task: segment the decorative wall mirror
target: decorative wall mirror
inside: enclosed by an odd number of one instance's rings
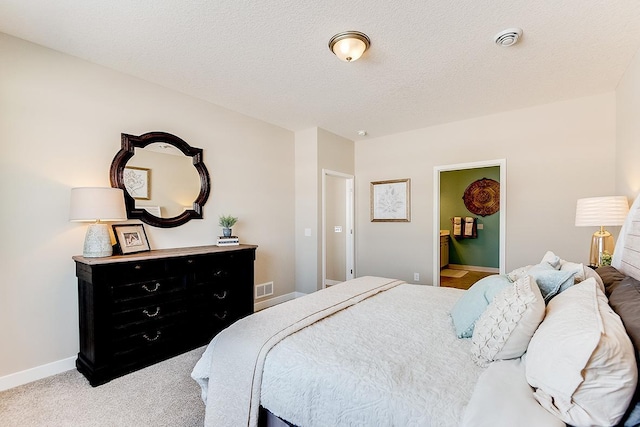
[[[210,178],[202,158],[202,149],[192,147],[179,137],[165,132],[150,132],[138,136],[121,134],[121,150],[115,155],[110,168],[110,179],[112,187],[124,189],[125,202],[129,219],[138,219],[152,226],[167,228],[180,226],[192,219],[202,219],[202,208],[209,197],[210,189]]]

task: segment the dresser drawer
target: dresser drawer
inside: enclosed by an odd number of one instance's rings
[[[102,277],[108,282],[113,284],[122,283],[128,283],[138,281],[151,280],[156,277],[161,277],[167,275],[167,262],[163,260],[146,260],[137,262],[127,262],[99,267]]]
[[[145,325],[153,323],[161,323],[173,320],[183,316],[187,313],[187,302],[182,298],[156,302],[149,301],[151,304],[137,306],[129,309],[113,313],[112,318],[113,326],[116,330],[126,328],[131,328],[137,325]]]
[[[192,270],[194,274],[194,282],[196,285],[201,284],[206,284],[212,282],[226,282],[238,278],[243,267],[249,265],[252,269],[252,262],[253,258],[251,253],[244,253],[240,252],[234,254],[205,257],[194,259],[192,266]]]
[[[169,294],[186,292],[186,282],[184,277],[159,277],[152,280],[120,284],[111,286],[111,293],[113,301],[117,303],[126,301],[138,298],[167,296]]]
[[[114,358],[121,358],[131,354],[145,352],[150,353],[159,347],[165,346],[171,343],[185,339],[185,330],[188,325],[186,318],[181,321],[162,325],[156,325],[152,324],[138,331],[128,334],[117,335],[112,342],[112,347]]]

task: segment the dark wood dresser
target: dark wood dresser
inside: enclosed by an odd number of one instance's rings
[[[80,350],[76,363],[77,369],[86,376],[93,387],[112,379],[206,344],[221,330],[240,318],[253,313],[254,265],[256,246],[250,245],[225,247],[211,246],[158,250],[128,255],[97,258],[74,257],[78,282]]]

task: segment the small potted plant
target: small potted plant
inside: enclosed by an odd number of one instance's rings
[[[219,224],[223,229],[223,236],[225,237],[229,237],[233,234],[231,229],[233,226],[238,220],[238,218],[230,215],[223,215],[219,217]]]

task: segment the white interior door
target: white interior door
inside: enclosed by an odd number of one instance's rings
[[[354,258],[354,193],[353,189],[354,176],[328,170],[323,170],[322,191],[322,242],[323,288],[335,284],[351,279],[355,277]]]

